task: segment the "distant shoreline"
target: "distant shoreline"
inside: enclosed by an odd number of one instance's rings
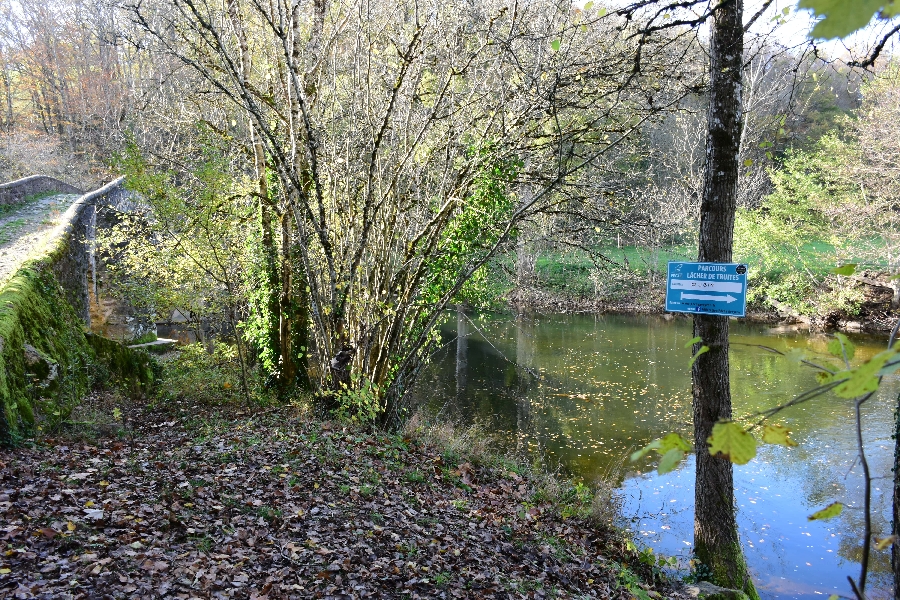
[[[611,301],[594,298],[575,297],[551,293],[544,290],[519,288],[506,295],[504,299],[510,309],[518,313],[661,315],[667,318],[690,318],[689,314],[666,312],[664,298],[655,294],[644,301],[634,299]],[[748,306],[746,317],[739,318],[745,322],[762,323],[782,327],[786,330],[839,331],[874,334],[885,334],[890,332],[900,313],[882,310],[863,309],[858,316],[837,314],[825,317],[802,315],[782,306],[780,311],[774,307],[768,310]]]

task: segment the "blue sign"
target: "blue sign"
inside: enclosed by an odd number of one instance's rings
[[[668,262],[666,301],[666,311],[744,317],[746,310],[747,265],[729,263]]]

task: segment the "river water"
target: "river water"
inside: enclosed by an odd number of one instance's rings
[[[624,523],[638,542],[660,554],[678,557],[683,566],[690,557],[693,532],[693,461],[689,458],[673,473],[658,477],[652,457],[633,465],[627,455],[671,430],[691,438],[690,350],[683,347],[692,336],[689,319],[607,316],[551,316],[522,319],[477,316],[452,318],[442,331],[447,344],[420,380],[419,394],[433,411],[463,423],[479,423],[496,435],[507,448],[590,481],[600,477],[616,479],[624,504]],[[858,464],[852,402],[829,395],[783,411],[774,421],[790,428],[798,448],[761,445],[756,460],[734,469],[740,533],[746,557],[762,598],[826,598],[833,593],[850,596],[847,575],[857,576],[863,518],[861,468]],[[766,346],[785,351],[800,349],[815,362],[828,363],[827,336],[776,332],[764,325],[731,323],[731,363],[734,415],[740,416],[783,403],[816,385],[815,372],[795,359],[782,357],[758,346]],[[900,378],[886,377],[877,396],[864,405],[863,427],[868,461],[874,477],[874,530],[878,535],[890,530],[893,407],[900,391]],[[874,552],[867,591],[871,599],[890,596],[890,549]],[[886,338],[852,337],[857,346],[856,363],[884,349]],[[829,521],[807,521],[807,516],[835,501],[847,505],[842,515]]]

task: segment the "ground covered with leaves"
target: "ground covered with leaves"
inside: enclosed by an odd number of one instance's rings
[[[529,598],[656,598],[675,593],[644,584],[654,573],[627,551],[623,540],[588,517],[594,497],[583,485],[558,484],[553,492],[510,460],[479,460],[424,436],[388,434],[304,418],[283,410],[260,413],[232,411],[229,418],[183,402],[174,409],[140,405],[119,414],[127,427],[91,439],[44,438],[28,446],[0,451],[0,596],[15,598]]]

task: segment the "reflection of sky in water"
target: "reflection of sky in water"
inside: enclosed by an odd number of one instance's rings
[[[527,321],[464,319],[444,331],[449,348],[422,378],[421,395],[428,394],[430,406],[465,422],[479,421],[504,434],[510,447],[557,462],[586,479],[612,473],[621,483],[626,515],[636,517],[627,525],[643,543],[666,555],[689,557],[693,533],[693,461],[666,476],[656,477],[653,460],[630,466],[624,458],[633,450],[670,431],[690,434],[690,351],[682,346],[692,336],[687,319],[608,317],[553,317]],[[774,419],[792,430],[799,448],[761,446],[758,459],[734,469],[741,535],[747,558],[763,598],[798,598],[849,592],[846,575],[858,576],[856,557],[862,524],[862,488],[852,425],[852,404],[830,396],[788,410]],[[735,415],[745,414],[780,403],[815,385],[814,372],[798,363],[751,345],[760,344],[787,350],[798,347],[822,362],[827,339],[822,336],[773,335],[760,326],[733,325],[731,363]],[[900,387],[894,378],[865,409],[864,426],[872,475],[890,477],[892,461],[892,407]],[[867,591],[874,598],[889,595],[889,551],[873,552],[874,563]],[[890,518],[890,480],[875,480],[876,534],[885,532]],[[839,518],[826,522],[808,522],[806,516],[838,499],[850,505]],[[860,339],[859,358],[866,358],[880,350],[881,341]]]

